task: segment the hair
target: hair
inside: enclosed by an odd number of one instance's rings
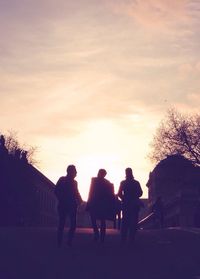
[[[103,177],[104,178],[105,177],[107,173],[105,169],[99,169],[98,174],[97,176],[102,178]]]
[[[76,171],[76,169],[75,165],[69,165],[66,170],[67,172],[67,174],[69,174],[75,171]]]
[[[126,178],[134,178],[132,170],[132,168],[128,167],[130,168],[126,168],[125,170],[126,176]]]

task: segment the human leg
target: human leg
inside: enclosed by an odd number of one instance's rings
[[[62,244],[63,236],[64,227],[65,225],[66,215],[66,211],[65,211],[62,209],[58,209],[59,219],[57,233],[57,244],[59,248]]]
[[[100,234],[100,238],[101,242],[104,242],[105,238],[106,230],[106,220],[105,219],[101,219]]]
[[[131,242],[133,243],[135,240],[135,236],[137,231],[138,221],[138,217],[139,213],[140,212],[137,211],[133,212],[130,218],[129,236],[130,243]]]
[[[68,233],[68,239],[67,241],[68,245],[71,245],[72,241],[73,240],[76,228],[76,220],[77,208],[73,208],[70,212],[69,214],[70,224],[69,230]]]
[[[99,228],[98,230],[96,215],[94,213],[90,213],[91,222],[94,234],[94,240],[97,241],[98,241],[99,237]]]
[[[121,211],[117,214],[118,220],[117,218],[118,222],[118,230],[120,230],[121,226]]]
[[[121,227],[121,240],[122,242],[126,242],[127,238],[128,231],[129,225],[129,217],[128,213],[124,211],[123,213]]]

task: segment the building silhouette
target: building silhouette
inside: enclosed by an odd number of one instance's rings
[[[12,155],[5,151],[5,147],[1,145],[0,149],[4,149],[4,153],[0,150],[0,220],[0,226],[54,226],[57,222],[57,214],[56,209],[57,205],[57,201],[54,195],[54,189],[55,185],[37,169],[32,165],[28,163],[26,156],[26,152],[22,150],[16,150]]]
[[[164,208],[164,225],[168,227],[171,226],[197,226],[197,221],[195,216],[198,216],[198,207],[200,200],[200,167],[194,165],[187,159],[180,155],[172,155],[159,162],[150,174],[147,184],[149,196],[148,203],[149,212],[150,214],[153,205],[158,197],[162,197]],[[149,226],[153,226],[153,221],[149,221]]]
[[[36,219],[33,225],[44,226],[53,226],[57,225],[58,220],[57,213],[57,200],[54,193],[54,188],[55,186],[53,182],[51,181],[43,174],[37,169],[31,165],[30,166],[30,171],[31,179],[35,188],[36,188],[36,202],[37,212]]]

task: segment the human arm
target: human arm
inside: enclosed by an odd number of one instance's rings
[[[122,201],[123,195],[123,185],[121,182],[120,185],[117,195]]]
[[[78,189],[78,184],[76,180],[75,182],[75,187],[74,185],[75,190],[75,194],[77,205],[79,205],[83,202],[82,198]]]
[[[115,196],[114,191],[114,184],[110,183],[110,192],[111,196]]]
[[[54,194],[55,194],[58,200],[61,200],[63,195],[62,186],[63,188],[62,184],[63,186],[63,177],[60,177],[57,182],[54,190]]]
[[[92,178],[91,181],[89,192],[88,198],[86,206],[86,210],[87,212],[90,208],[91,203],[93,198],[94,192],[94,178]]]
[[[136,194],[138,198],[142,196],[143,192],[139,182],[137,180],[137,189]]]

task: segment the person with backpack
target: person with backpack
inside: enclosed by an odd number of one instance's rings
[[[70,246],[74,237],[75,232],[76,228],[76,223],[77,207],[82,203],[82,199],[80,194],[78,190],[78,184],[75,178],[77,174],[76,167],[73,165],[69,165],[67,168],[67,175],[65,176],[60,177],[57,183],[56,184],[55,190],[55,194],[58,200],[58,210],[59,220],[57,234],[57,243],[59,247],[62,245],[63,233],[65,225],[66,217],[68,216],[70,221],[70,225],[68,233],[67,244]]]

